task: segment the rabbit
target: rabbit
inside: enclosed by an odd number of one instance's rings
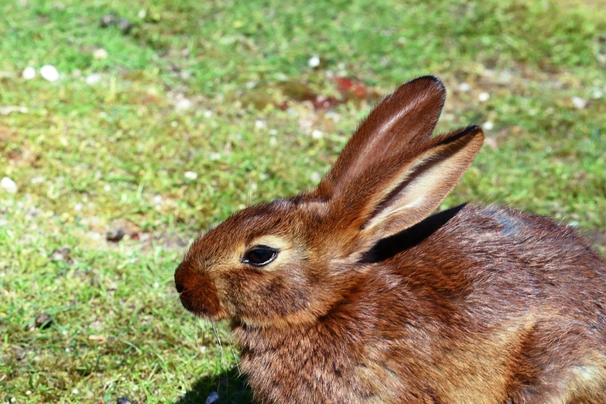
[[[312,191],[243,209],[194,241],[175,272],[175,284],[184,308],[202,318],[212,320],[231,319],[232,331],[241,350],[240,366],[259,403],[529,403],[606,403],[606,263],[575,230],[543,217],[493,205],[482,207],[466,204],[431,215],[472,163],[483,142],[483,131],[474,125],[443,135],[431,137],[445,101],[446,90],[438,78],[427,76],[410,81],[382,100],[361,124],[327,174]]]

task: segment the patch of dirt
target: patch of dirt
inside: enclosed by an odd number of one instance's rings
[[[329,94],[320,93],[308,83],[300,80],[290,80],[278,83],[257,86],[236,97],[246,106],[261,110],[271,105],[282,110],[288,110],[293,104],[310,103],[315,111],[332,109],[336,106],[350,102],[370,101],[374,102],[380,99],[381,95],[373,88],[355,79],[338,76],[334,76],[329,79],[334,85],[334,90]]]

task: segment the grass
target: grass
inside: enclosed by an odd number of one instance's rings
[[[450,93],[440,126],[442,131],[473,123],[484,124],[488,140],[480,155],[444,207],[464,201],[505,203],[579,226],[604,253],[606,241],[606,12],[597,3],[568,0],[499,2],[428,1],[421,4],[390,1],[279,2],[167,1],[148,2],[23,0],[0,3],[0,177],[10,177],[19,187],[14,195],[0,189],[0,400],[7,402],[115,402],[122,396],[137,402],[201,402],[219,385],[222,402],[250,400],[236,376],[236,353],[225,324],[214,326],[192,319],[181,308],[172,283],[173,270],[193,237],[246,205],[296,193],[311,187],[333,162],[359,120],[367,114],[378,95],[386,94],[404,81],[423,74],[436,74],[444,80]],[[126,34],[116,26],[100,28],[99,19],[112,11],[133,25]],[[356,96],[339,86],[338,75],[362,84],[366,96]],[[40,78],[40,66],[54,64],[61,76],[56,83]],[[310,101],[320,94],[328,98],[331,109],[315,109]],[[119,242],[106,242],[106,232],[120,229],[127,235]],[[26,81],[20,74],[27,65],[39,69],[36,78]],[[52,315],[50,323],[36,327],[35,320],[42,312]],[[319,66],[309,67],[312,57],[319,57]]]

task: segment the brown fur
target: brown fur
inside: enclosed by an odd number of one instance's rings
[[[234,333],[242,349],[241,365],[260,403],[606,403],[606,264],[575,231],[545,218],[494,206],[483,208],[466,205],[430,216],[470,164],[482,142],[481,129],[473,127],[435,138],[430,138],[444,101],[444,88],[436,78],[426,77],[409,82],[379,104],[355,133],[333,168],[314,191],[289,199],[246,208],[194,242],[174,276],[184,307],[202,317],[211,319],[232,318]],[[247,250],[256,245],[269,245],[280,251],[274,261],[260,268],[241,262]]]

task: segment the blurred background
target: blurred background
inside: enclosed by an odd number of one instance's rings
[[[171,276],[192,238],[248,204],[294,194],[314,186],[332,164],[358,123],[378,100],[402,83],[421,75],[434,74],[444,81],[449,94],[438,131],[480,123],[488,138],[469,172],[441,208],[468,201],[480,204],[499,203],[546,215],[579,228],[604,253],[606,246],[606,3],[602,0],[367,1],[200,1],[0,0],[0,401],[9,403],[38,402],[250,402],[250,397],[236,367],[238,348],[232,345],[227,323],[214,326],[191,317],[180,307]]]

